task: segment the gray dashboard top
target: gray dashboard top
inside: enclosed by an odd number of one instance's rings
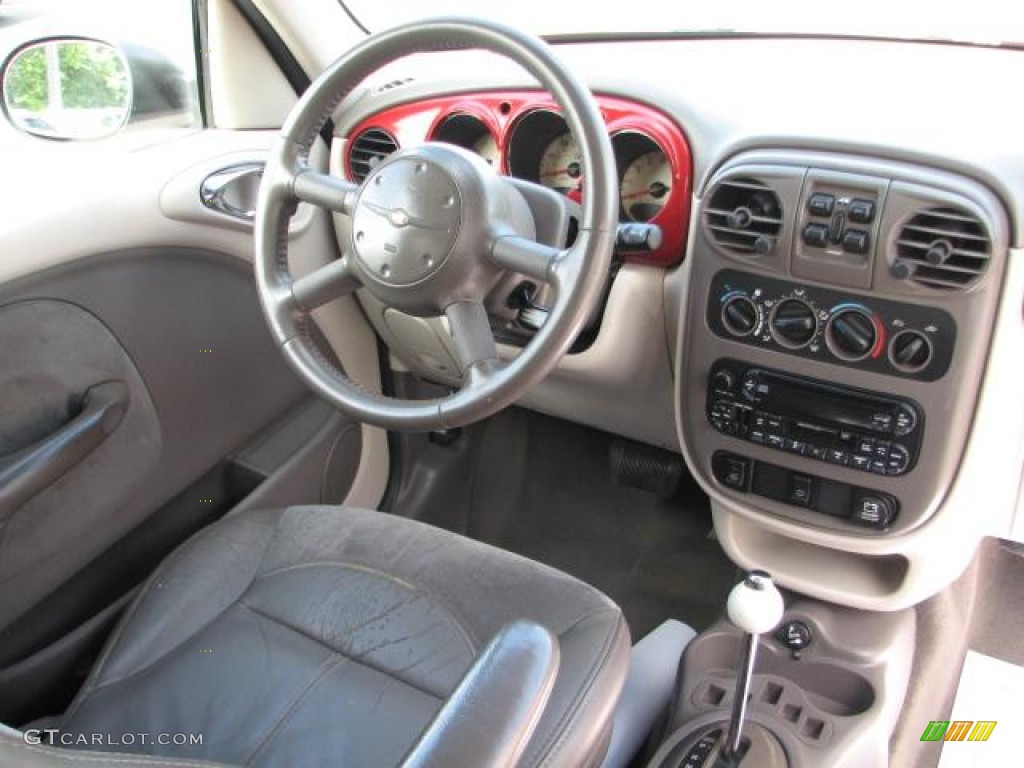
[[[596,91],[642,101],[663,110],[683,127],[693,151],[695,186],[698,191],[721,163],[743,149],[788,147],[834,151],[908,161],[962,173],[988,185],[1003,198],[1012,222],[1012,245],[1024,245],[1021,216],[1024,212],[1024,101],[1015,94],[1013,84],[1024,82],[1024,53],[1014,50],[940,44],[838,39],[770,39],[731,38],[577,43],[558,44],[555,51]],[[400,86],[362,92],[342,105],[335,118],[342,134],[369,114],[387,106],[437,94],[488,89],[533,87],[528,78],[511,63],[481,52],[469,51],[409,57],[376,74],[375,85],[413,78]],[[453,78],[451,72],[472,73]]]

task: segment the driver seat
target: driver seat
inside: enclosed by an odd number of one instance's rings
[[[380,512],[338,507],[292,507],[230,516],[192,537],[158,567],[118,626],[80,692],[59,723],[60,742],[73,748],[123,752],[250,766],[397,766],[402,762],[491,639],[509,622],[525,619],[546,628],[559,641],[560,661],[548,701],[517,764],[529,766],[591,766],[600,763],[608,744],[614,707],[628,670],[630,638],[620,608],[594,588],[544,565],[422,523]],[[28,766],[31,747],[0,738],[0,751]],[[202,734],[202,745],[157,744],[158,734]],[[461,726],[473,728],[472,712],[461,712]],[[499,700],[518,696],[514,681]],[[123,745],[123,734],[136,734],[131,745]],[[94,734],[110,734],[94,745]]]

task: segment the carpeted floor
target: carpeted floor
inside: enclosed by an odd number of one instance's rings
[[[406,475],[392,509],[554,566],[598,587],[619,603],[627,617],[635,640],[668,618],[678,618],[699,630],[708,626],[724,612],[726,597],[735,580],[736,570],[713,537],[708,500],[685,471],[681,488],[666,502],[646,492],[616,485],[609,469],[609,452],[614,436],[522,409],[510,409],[466,431],[456,446],[439,446],[422,439],[403,464],[414,469]]]

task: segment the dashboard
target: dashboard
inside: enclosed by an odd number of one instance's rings
[[[1024,108],[1004,97],[997,83],[1024,73],[1024,57],[1017,51],[865,40],[660,40],[577,41],[556,46],[558,53],[592,87],[605,117],[619,168],[621,226],[657,226],[662,237],[655,247],[622,248],[589,345],[575,350],[522,404],[680,453],[712,502],[716,536],[740,566],[766,568],[786,587],[836,603],[870,610],[896,610],[926,599],[961,574],[983,535],[1014,536],[1024,461],[1024,400],[1019,395],[1024,328],[1024,158],[1017,136]],[[547,96],[530,89],[527,77],[486,54],[459,52],[393,65],[373,92],[336,114],[341,142],[331,151],[334,171],[359,179],[370,137],[385,142],[378,150],[442,139],[479,153],[506,175],[547,186],[572,199],[578,192],[573,140]],[[364,301],[367,316],[403,365],[432,379],[455,384],[446,374],[444,322],[401,317]],[[953,94],[968,95],[987,112],[948,107]],[[837,82],[850,80],[843,99],[833,100]],[[643,60],[643,75],[618,64]],[[799,73],[791,82],[772,74]]]

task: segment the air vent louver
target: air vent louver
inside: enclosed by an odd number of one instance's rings
[[[981,276],[987,268],[991,253],[991,242],[985,227],[976,217],[954,208],[931,208],[914,214],[903,226],[896,240],[896,257],[894,263],[895,271],[905,273],[910,280],[929,287],[948,290],[965,288]]]
[[[354,182],[360,183],[367,177],[374,167],[390,154],[398,149],[397,141],[386,131],[376,128],[371,128],[362,132],[354,138],[350,145],[349,160],[349,165]]]
[[[726,250],[743,255],[767,255],[775,249],[777,238],[782,226],[782,208],[779,198],[769,186],[755,179],[747,178],[737,178],[724,181],[717,186],[704,210],[704,224],[711,238]]]

